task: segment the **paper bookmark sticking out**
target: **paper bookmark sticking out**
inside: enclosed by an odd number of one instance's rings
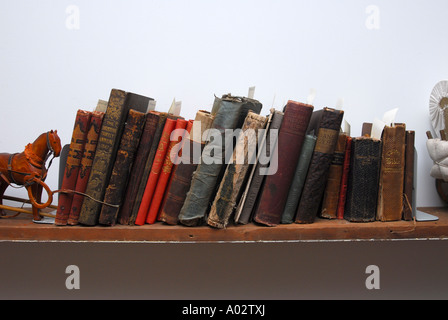
[[[371,137],[377,139],[381,139],[383,130],[385,126],[392,126],[395,122],[395,118],[397,113],[399,109],[395,108],[386,112],[383,116],[382,120],[375,118],[373,122],[372,127]]]
[[[307,104],[312,105],[314,104],[314,102],[316,95],[316,91],[313,87],[310,91],[310,92],[307,98]]]
[[[108,106],[108,102],[104,100],[100,100],[102,99],[98,100],[97,107],[96,105],[95,111],[102,112],[106,112],[107,106]]]
[[[254,98],[255,90],[256,87],[254,86],[252,87],[250,87],[248,91],[248,98],[252,99]]]
[[[343,98],[339,98],[337,101],[335,108],[337,110],[342,110],[343,108],[344,100]]]
[[[148,106],[147,113],[151,111],[154,111],[156,106],[156,101],[154,100],[150,100],[148,104]]]
[[[176,116],[180,116],[181,110],[181,101],[176,101],[174,98],[173,101],[168,112],[168,113],[173,115]]]
[[[344,127],[343,131],[346,135],[350,137],[351,135],[351,126],[344,118],[343,124],[344,122]]]

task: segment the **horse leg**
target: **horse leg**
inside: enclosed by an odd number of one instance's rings
[[[38,184],[33,184],[30,186],[25,187],[27,188],[30,193],[31,190],[31,193],[35,201],[36,201],[39,205],[41,201],[42,187]],[[39,212],[39,208],[38,208],[34,205],[32,205],[33,219],[36,221],[41,221],[42,219],[42,217]]]
[[[0,178],[0,204],[3,205],[3,199],[4,193],[8,186],[8,184],[4,179]],[[0,216],[4,216],[5,214],[3,210],[4,209],[0,209]]]

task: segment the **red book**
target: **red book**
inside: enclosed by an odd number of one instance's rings
[[[88,128],[91,116],[91,112],[82,110],[78,110],[76,116],[71,141],[64,172],[64,176],[62,182],[62,189],[72,191],[75,189],[80,165],[88,132]],[[55,221],[55,225],[67,225],[73,198],[73,193],[59,193],[58,206]]]
[[[175,145],[179,143],[182,138],[182,136],[177,140],[171,141],[167,150],[163,165],[157,181],[157,183],[150,206],[147,214],[146,223],[149,224],[154,224],[157,218],[157,215],[165,193],[166,187],[169,181],[171,174],[173,166],[173,162],[171,160],[171,151]],[[187,121],[183,119],[178,119],[176,122],[175,130],[180,129],[185,130],[187,125]]]
[[[147,181],[145,189],[139,209],[135,223],[135,225],[144,225],[147,217],[148,212],[155,190],[160,172],[162,168],[163,164],[170,142],[170,136],[176,125],[176,120],[171,119],[167,118],[162,135],[160,139],[158,147],[151,170],[150,174]]]
[[[342,173],[340,192],[338,205],[337,212],[337,218],[339,219],[343,219],[344,217],[344,213],[346,200],[347,184],[350,164],[351,150],[352,138],[347,136],[345,156],[344,160],[343,169],[343,175]]]

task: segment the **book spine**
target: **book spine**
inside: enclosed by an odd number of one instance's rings
[[[154,138],[151,144],[150,151],[145,163],[145,167],[138,188],[137,192],[135,195],[134,202],[132,206],[131,214],[129,220],[129,225],[135,225],[136,220],[146,186],[151,170],[154,159],[157,152],[159,143],[168,117],[168,113],[161,113],[154,136]]]
[[[345,219],[351,222],[370,222],[375,221],[377,204],[379,178],[379,174],[381,162],[381,141],[369,138],[353,138],[352,143],[351,168],[348,179],[348,186],[346,195],[347,199],[344,216]]]
[[[233,157],[232,162],[228,165],[213,203],[207,221],[210,226],[221,229],[226,227],[232,214],[241,194],[241,188],[246,179],[250,167],[256,157],[256,151],[258,130],[264,128],[266,124],[267,118],[259,115],[250,111],[247,116],[233,153]]]
[[[119,211],[118,217],[117,219],[119,224],[125,225],[129,224],[131,214],[135,199],[145,168],[146,161],[148,158],[157,127],[158,122],[160,117],[160,113],[151,111],[147,114],[143,131],[132,168],[122,205]]]
[[[275,226],[280,224],[288,195],[288,191],[290,187],[298,162],[306,132],[314,108],[313,106],[289,100],[286,106],[282,125],[279,131],[278,141],[274,150],[278,155],[278,168],[275,174],[267,176],[262,190],[260,196],[259,204],[254,216],[254,221],[261,224],[269,226]]]
[[[344,213],[346,202],[346,197],[348,178],[350,167],[351,157],[351,153],[352,137],[348,136],[347,137],[345,155],[343,169],[343,173],[341,179],[340,193],[339,196],[337,212],[337,218],[341,221],[344,217]]]
[[[379,187],[378,203],[377,220],[384,221],[397,221],[402,219],[404,178],[405,156],[405,142],[406,130],[405,125],[396,124],[394,127],[385,126],[382,139],[383,141],[382,160]]]
[[[131,109],[129,112],[119,148],[117,154],[112,173],[104,198],[104,203],[101,210],[99,218],[99,224],[106,225],[112,226],[116,224],[119,207],[121,204],[131,168],[140,139],[145,120],[145,114],[141,112]]]
[[[273,135],[272,132],[279,130],[283,121],[284,113],[273,109],[271,116],[270,123],[267,124],[264,146],[265,150],[263,150],[263,145],[261,152],[265,152],[266,161],[261,161],[257,160],[257,164],[253,168],[244,192],[236,210],[235,222],[245,225],[251,221],[256,208],[258,197],[266,176],[265,174],[261,174],[261,170],[268,168],[274,148],[275,148],[278,140],[278,135]]]
[[[69,190],[75,190],[78,175],[88,131],[88,127],[91,116],[91,112],[82,110],[78,110],[75,119],[75,124],[73,129],[69,152],[67,157],[62,184],[62,189]],[[60,193],[58,199],[58,206],[54,224],[60,226],[67,225],[73,198],[73,193]]]
[[[405,195],[404,203],[403,218],[405,221],[409,221],[413,220],[414,198],[414,177],[415,155],[415,131],[406,131],[406,144],[405,167],[404,197]]]
[[[249,111],[253,111],[259,115],[262,108],[262,104],[255,100],[246,98],[226,96],[221,99],[220,105],[215,117],[212,129],[216,129],[220,133],[220,137],[214,136],[204,149],[204,153],[208,155],[216,150],[220,150],[222,154],[214,157],[217,161],[210,163],[205,163],[201,161],[193,175],[191,186],[183,206],[179,215],[179,222],[187,226],[196,226],[206,220],[207,215],[213,195],[215,194],[217,184],[221,177],[222,169],[225,168],[225,152],[226,146],[223,142],[226,129],[237,129],[241,128]]]
[[[104,116],[104,112],[93,111],[92,114],[87,135],[79,171],[77,179],[75,191],[78,192],[73,195],[73,199],[68,222],[69,225],[77,225],[78,223],[79,215],[84,199],[83,193],[85,192],[87,184],[90,174],[98,140]]]
[[[317,136],[316,144],[300,202],[297,210],[295,222],[303,224],[313,223],[318,213],[319,207],[321,203],[328,175],[328,171],[331,164],[338,139],[342,120],[344,113],[342,110],[337,110],[329,108],[324,108]]]
[[[327,184],[325,188],[323,199],[321,212],[320,217],[328,219],[337,219],[337,209],[340,191],[341,178],[343,173],[343,168],[345,153],[347,136],[344,134],[340,134],[336,147],[331,165],[329,169]]]
[[[135,222],[135,224],[140,226],[145,224],[149,209],[163,164],[168,148],[170,141],[170,137],[171,133],[174,129],[176,124],[176,120],[172,119],[167,119],[164,128],[162,135],[159,142],[158,146],[151,169],[142,198],[142,199]]]
[[[282,224],[292,224],[294,221],[297,208],[303,188],[313,152],[317,137],[313,135],[306,135],[299,160],[289,192],[284,211],[282,215]]]
[[[160,206],[163,200],[163,197],[172,172],[173,167],[173,163],[171,159],[171,152],[174,146],[181,142],[182,138],[181,137],[177,140],[170,140],[163,164],[160,172],[151,202],[150,206],[148,210],[146,221],[147,224],[154,224],[157,218]],[[187,121],[182,119],[178,119],[175,126],[174,130],[185,130],[187,125]]]

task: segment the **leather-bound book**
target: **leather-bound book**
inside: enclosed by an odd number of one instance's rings
[[[322,113],[318,131],[316,144],[308,172],[305,184],[299,204],[296,216],[295,222],[303,224],[313,223],[318,214],[327,180],[328,176],[328,172],[332,162],[339,135],[342,120],[344,115],[343,111],[330,108],[324,108]]]
[[[370,222],[375,221],[378,195],[379,177],[379,172],[381,164],[381,141],[376,139],[366,137],[352,138],[351,153],[351,163],[348,178],[348,184],[346,196],[346,202],[344,216],[345,219],[351,222]]]
[[[82,157],[84,150],[84,145],[85,145],[91,116],[91,112],[82,110],[78,110],[75,118],[75,122],[72,135],[69,152],[67,157],[62,184],[62,189],[72,191],[75,189]],[[60,226],[67,225],[73,198],[73,193],[60,193],[58,199],[58,206],[54,224]]]
[[[280,128],[283,120],[284,112],[272,109],[269,117],[265,132],[264,141],[262,141],[262,146],[260,146],[260,158],[252,169],[244,191],[235,212],[235,222],[243,225],[251,222],[258,203],[258,197],[263,185],[266,175],[262,170],[269,170],[270,160],[278,140],[278,131]],[[265,159],[260,159],[262,155]]]
[[[140,204],[135,222],[135,224],[140,226],[145,224],[148,213],[149,208],[152,200],[159,176],[162,169],[165,157],[167,153],[170,142],[170,136],[176,125],[176,120],[168,118],[165,123],[164,129],[161,136],[151,169],[142,198],[141,204]]]
[[[156,111],[151,111],[146,114],[145,123],[133,165],[131,170],[123,201],[118,216],[117,220],[119,224],[128,225],[138,189],[145,169],[145,165],[148,158],[157,128],[157,125],[161,116],[161,113]]]
[[[397,221],[402,219],[403,203],[404,174],[405,160],[405,150],[406,128],[404,124],[395,124],[393,127],[385,126],[382,137],[382,159],[380,175],[378,201],[377,220],[382,221]]]
[[[404,192],[403,220],[408,221],[413,220],[414,202],[414,178],[415,156],[415,131],[406,131],[406,142],[405,165]]]
[[[136,220],[146,186],[156,154],[158,150],[159,143],[166,123],[166,120],[172,117],[167,113],[160,113],[157,124],[156,130],[154,134],[154,137],[151,143],[149,153],[145,163],[145,166],[138,186],[137,191],[134,197],[133,203],[131,203],[130,214],[129,218],[127,217],[125,218],[129,220],[128,225],[135,225],[135,220]],[[126,225],[126,222],[121,223]]]
[[[99,223],[105,225],[112,226],[116,224],[119,208],[122,202],[123,197],[128,180],[130,171],[133,163],[135,154],[140,140],[146,118],[144,113],[131,109],[128,115],[125,127],[115,161],[111,177],[104,198],[104,203],[100,212]]]
[[[341,220],[344,219],[344,213],[346,201],[346,194],[347,190],[348,176],[350,168],[351,156],[351,151],[352,137],[348,136],[347,137],[345,155],[343,169],[343,173],[342,173],[340,190],[338,203],[337,214],[337,219]]]
[[[172,172],[173,164],[171,157],[171,152],[174,146],[181,142],[182,138],[181,137],[177,140],[170,140],[163,164],[159,173],[153,196],[148,210],[146,221],[147,224],[154,224],[157,218],[161,203],[162,203],[164,194]],[[188,121],[182,119],[178,119],[175,126],[174,130],[185,130],[187,126]]]
[[[239,136],[233,153],[232,162],[228,164],[224,175],[213,203],[207,220],[207,224],[213,227],[221,229],[226,228],[237,204],[241,195],[241,189],[246,180],[251,164],[255,164],[257,157],[257,150],[258,134],[259,130],[264,128],[266,124],[267,118],[250,111],[249,111]]]
[[[75,189],[76,193],[74,194],[69,217],[68,222],[69,225],[77,225],[80,211],[84,198],[83,194],[85,191],[90,174],[100,131],[105,112],[99,111],[93,111],[90,121],[82,158]]]
[[[284,211],[282,215],[281,224],[293,224],[297,210],[297,209],[307,174],[317,138],[316,136],[307,134],[305,138],[302,149],[290,189],[288,193],[288,197],[286,202]]]
[[[108,103],[108,106],[104,118],[93,163],[91,172],[85,193],[89,196],[84,199],[79,218],[79,223],[85,225],[92,226],[97,224],[105,192],[109,182],[125,123],[129,110],[132,109],[147,113],[149,102],[153,99],[132,93],[128,93],[122,90],[112,89]]]
[[[284,115],[282,124],[278,134],[278,141],[274,150],[278,155],[278,167],[276,173],[271,175],[266,176],[263,188],[260,192],[259,204],[254,215],[254,221],[267,226],[275,226],[281,223],[282,216],[288,196],[288,192],[291,185],[298,162],[306,132],[314,107],[310,105],[292,101],[288,101],[284,111]]]
[[[224,170],[226,149],[225,133],[226,129],[241,129],[249,110],[259,114],[262,108],[262,104],[258,101],[253,99],[242,97],[235,97],[230,95],[226,95],[221,98],[220,105],[217,112],[212,126],[213,132],[217,134],[212,137],[205,147],[201,161],[193,175],[192,182],[179,216],[179,222],[187,226],[196,226],[206,221],[209,210]],[[233,146],[228,145],[227,149],[230,147],[233,152]],[[204,154],[208,160],[204,158]]]
[[[344,134],[340,134],[338,140],[334,154],[332,162],[329,169],[327,183],[325,188],[320,216],[327,219],[337,219],[337,210],[340,192],[341,178],[342,178],[347,136]]]
[[[186,140],[185,144],[189,144],[189,152],[187,153],[182,152],[182,161],[175,168],[173,172],[173,176],[167,188],[167,195],[164,200],[159,217],[159,220],[167,224],[172,225],[178,224],[178,217],[190,187],[193,174],[197,168],[200,161],[200,157],[205,145],[205,141],[202,138],[205,131],[210,129],[214,119],[214,117],[210,112],[201,110],[196,114],[195,123],[192,128],[189,136]],[[198,150],[197,154],[195,154],[195,150]]]

